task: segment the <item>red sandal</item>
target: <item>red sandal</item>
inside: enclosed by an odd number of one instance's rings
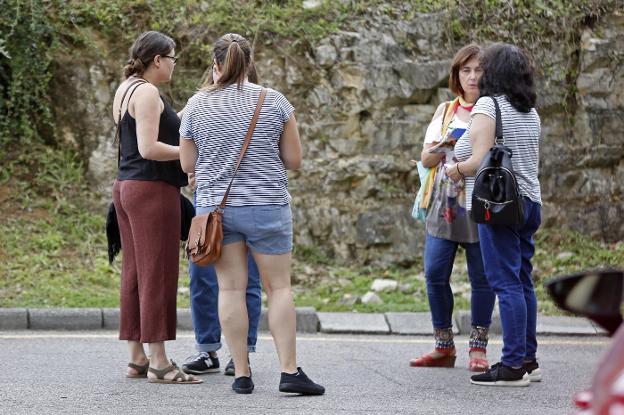
[[[416,358],[410,360],[409,365],[412,367],[439,367],[452,368],[455,366],[456,356],[456,352],[455,348],[443,349],[436,348],[436,352],[442,355],[436,356],[432,353],[426,354],[420,357]]]
[[[488,359],[476,357],[470,357],[468,367],[469,371],[474,372],[484,372],[488,370],[489,368],[489,364],[487,360]]]

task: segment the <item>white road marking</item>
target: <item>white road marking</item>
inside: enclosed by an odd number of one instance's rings
[[[344,335],[326,336],[328,335],[306,335],[297,337],[298,342],[334,342],[357,343],[403,344],[431,344],[433,339],[427,338],[404,338],[400,336],[390,335],[384,338],[376,336],[366,337],[366,335],[354,335],[355,337],[344,337]],[[0,340],[39,339],[117,339],[117,334],[109,333],[30,333],[28,334],[0,334]],[[595,339],[591,338],[583,339],[574,338],[576,339],[550,337],[538,337],[538,345],[590,345],[603,346],[610,343],[610,339],[606,338]],[[194,334],[178,334],[177,339],[194,339]],[[490,339],[489,345],[502,345],[502,340],[498,339]],[[262,335],[257,337],[260,340],[272,341],[272,337]],[[457,344],[466,344],[469,342],[460,338],[455,339]]]

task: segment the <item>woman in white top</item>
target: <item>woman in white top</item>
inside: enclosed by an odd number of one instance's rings
[[[435,339],[435,351],[409,361],[411,367],[454,367],[456,352],[453,336],[452,319],[454,303],[450,280],[456,253],[460,245],[465,250],[471,289],[471,305],[472,327],[469,343],[469,370],[474,371],[484,371],[489,367],[486,357],[488,334],[495,298],[485,276],[476,225],[468,215],[465,206],[464,181],[453,182],[444,175],[445,165],[455,162],[454,150],[455,142],[466,132],[472,108],[479,94],[478,83],[482,73],[481,62],[482,50],[477,44],[469,44],[458,51],[452,61],[449,87],[458,97],[454,100],[439,106],[427,131],[421,157],[423,166],[434,169],[433,187],[425,220],[426,234],[424,257],[425,277]]]
[[[232,387],[236,393],[251,393],[254,387],[248,363],[247,346],[248,318],[245,300],[247,281],[247,253],[249,249],[258,265],[263,285],[267,293],[269,326],[274,339],[282,370],[279,391],[312,395],[324,394],[324,388],[310,380],[296,363],[296,319],[290,279],[292,240],[292,219],[286,169],[299,169],[301,162],[301,145],[293,107],[281,93],[268,89],[251,141],[232,186],[223,215],[224,238],[221,258],[215,263],[219,289],[219,318],[235,365],[235,380]],[[262,90],[261,86],[248,81],[249,72],[254,71],[252,53],[249,42],[238,34],[226,34],[217,40],[213,49],[214,56],[213,71],[214,84],[207,83],[188,102],[181,123],[180,157],[184,172],[195,172],[197,214],[211,212],[221,201],[234,172],[236,162]]]
[[[478,228],[487,279],[499,300],[499,307],[503,331],[503,348],[501,361],[484,374],[472,376],[471,382],[482,385],[528,386],[529,382],[541,380],[541,373],[536,360],[537,341],[536,336],[537,303],[531,276],[532,268],[531,259],[535,250],[533,236],[541,222],[541,194],[538,176],[539,158],[539,146],[541,131],[540,119],[534,107],[536,99],[534,80],[534,71],[531,61],[522,49],[508,44],[495,44],[486,50],[483,62],[484,73],[480,82],[481,97],[477,102],[472,112],[472,121],[468,133],[456,143],[455,152],[458,162],[447,169],[447,175],[454,180],[466,179],[467,207],[470,211],[474,177],[482,160],[495,141],[496,110],[493,100],[497,101],[500,108],[503,130],[504,145],[512,150],[512,164],[524,205],[524,223],[512,226],[479,224]]]

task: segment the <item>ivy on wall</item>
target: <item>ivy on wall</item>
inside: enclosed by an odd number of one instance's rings
[[[561,102],[568,113],[573,113],[575,102],[574,82],[578,69],[578,51],[580,28],[615,10],[618,0],[422,0],[400,1],[362,0],[320,1],[317,7],[305,9],[302,0],[209,0],[95,0],[91,1],[71,0],[0,0],[0,148],[0,157],[12,143],[36,142],[53,144],[55,135],[53,114],[49,93],[56,57],[60,54],[91,56],[95,59],[125,52],[138,33],[144,30],[160,30],[173,36],[178,42],[178,50],[187,66],[205,68],[210,58],[210,45],[219,34],[237,31],[252,40],[288,53],[303,53],[319,40],[340,29],[349,30],[366,23],[367,15],[386,15],[393,19],[419,19],[422,12],[442,12],[446,15],[449,49],[469,41],[499,40],[516,43],[529,49],[551,47],[554,41],[565,50],[566,62],[541,62],[543,71],[559,70],[555,77],[570,86]],[[119,45],[123,45],[123,52],[115,49]]]

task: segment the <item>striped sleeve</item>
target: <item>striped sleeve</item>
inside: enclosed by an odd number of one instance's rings
[[[294,112],[295,109],[290,102],[286,99],[284,95],[277,91],[273,90],[272,91],[275,95],[275,106],[278,112],[283,123],[286,123]]]
[[[193,139],[192,121],[192,117],[194,109],[194,96],[187,101],[184,112],[182,116],[181,123],[179,131],[181,137],[187,139]]]
[[[495,120],[496,118],[496,113],[494,104],[492,98],[488,96],[486,96],[478,99],[476,103],[471,112],[471,118],[476,114],[484,114]]]

